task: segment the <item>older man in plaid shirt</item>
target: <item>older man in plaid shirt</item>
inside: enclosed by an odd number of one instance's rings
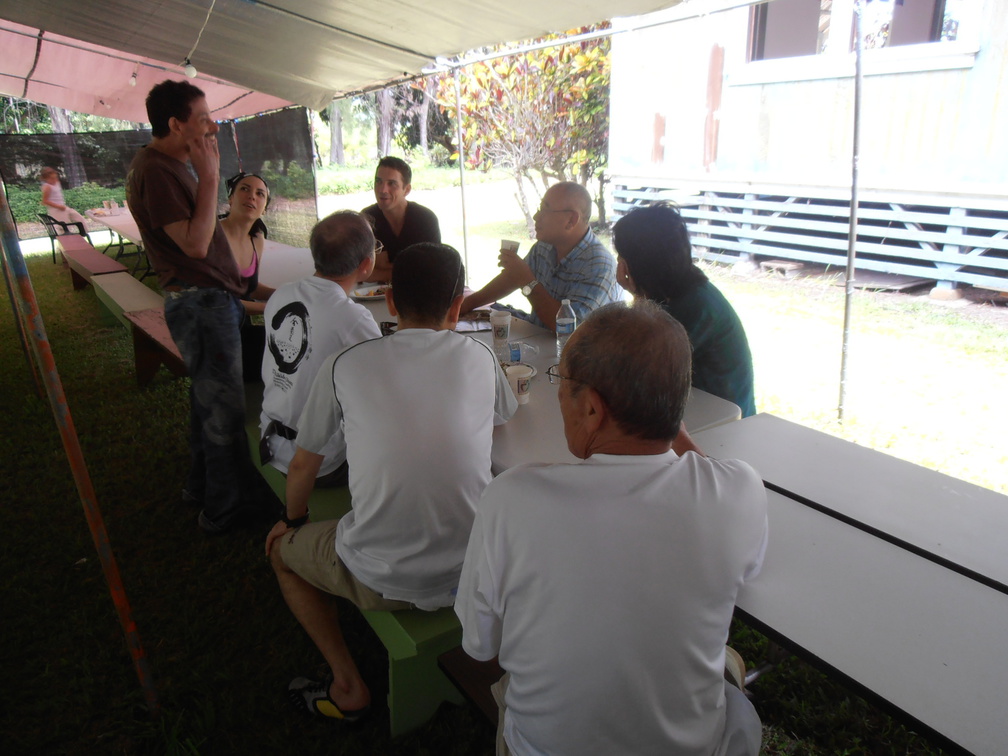
[[[523,260],[514,249],[501,249],[499,261],[502,272],[480,290],[467,297],[462,306],[463,313],[495,301],[519,289],[528,299],[533,313],[514,312],[518,316],[555,331],[555,318],[563,299],[569,299],[579,322],[595,309],[603,305],[622,300],[622,291],[615,280],[616,264],[614,256],[601,244],[589,227],[592,199],[586,189],[573,181],[552,185],[546,193],[534,217],[537,242]]]

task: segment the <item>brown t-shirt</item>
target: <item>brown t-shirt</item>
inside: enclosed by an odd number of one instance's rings
[[[187,164],[177,160],[149,146],[140,149],[132,161],[126,180],[126,192],[130,211],[138,225],[146,252],[157,274],[160,286],[175,285],[221,288],[242,297],[245,291],[237,265],[222,227],[217,223],[207,256],[201,259],[190,257],[164,231],[164,226],[193,217],[198,182]]]

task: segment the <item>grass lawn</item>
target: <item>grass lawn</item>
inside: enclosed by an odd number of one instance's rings
[[[0,697],[0,750],[7,754],[491,754],[494,734],[472,709],[444,706],[427,726],[393,743],[387,736],[385,651],[358,613],[342,603],[346,634],[374,694],[376,712],[366,723],[346,731],[313,723],[291,711],[284,694],[289,678],[314,671],[321,659],[286,608],[261,552],[266,525],[217,539],[206,538],[195,527],[195,512],[179,504],[179,490],[187,465],[187,383],[162,371],[147,390],[135,388],[130,338],[124,328],[105,314],[92,291],[72,292],[67,271],[50,262],[48,243],[27,261],[66,395],[162,703],[162,718],[147,716],[48,403],[36,397],[10,315],[0,319],[0,347],[6,369],[0,375],[0,395],[8,429],[0,441],[5,485],[0,520],[5,536],[0,555],[0,596],[5,608],[0,666],[7,680]],[[708,273],[736,306],[746,325],[756,359],[758,407],[1005,492],[1002,396],[1007,396],[1005,307],[977,305],[954,309],[907,295],[858,294],[846,423],[836,425],[843,289],[820,277],[789,281],[767,275],[744,279],[713,266]],[[753,685],[754,702],[763,719],[767,754],[938,754],[919,737],[793,658]],[[508,183],[475,185],[469,197],[469,281],[478,287],[495,273],[497,241],[503,237],[528,241]],[[446,241],[462,248],[457,192],[415,189],[413,198],[438,211]],[[738,625],[731,640],[750,663],[762,657],[766,640]],[[343,206],[359,209],[372,202],[368,193],[320,201],[325,213]]]

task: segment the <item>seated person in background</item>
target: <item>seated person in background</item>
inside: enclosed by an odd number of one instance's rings
[[[476,308],[496,301],[519,289],[529,300],[533,314],[514,313],[538,325],[555,331],[556,315],[563,299],[569,299],[579,323],[593,310],[605,304],[620,301],[622,296],[615,279],[615,258],[597,239],[589,227],[592,199],[585,187],[573,182],[562,182],[549,187],[534,217],[537,242],[523,260],[515,251],[504,249],[500,251],[499,264],[503,271],[485,286],[465,299],[461,312],[465,314]]]
[[[56,220],[65,223],[83,223],[85,219],[75,210],[66,205],[58,172],[53,167],[45,167],[40,171],[41,187],[41,201],[45,208],[45,212]]]
[[[424,242],[441,243],[441,235],[437,217],[430,209],[406,199],[411,190],[412,171],[409,165],[400,158],[387,156],[380,159],[375,175],[374,192],[377,202],[361,211],[373,221],[374,234],[385,250],[378,253],[374,271],[367,280],[385,282],[390,280],[393,264],[400,251],[413,244]]]
[[[220,223],[227,237],[232,254],[238,266],[245,292],[241,300],[245,313],[241,326],[243,376],[246,382],[258,381],[265,340],[264,328],[251,322],[250,316],[264,313],[265,302],[273,292],[273,288],[259,282],[259,273],[265,240],[268,235],[268,230],[262,218],[270,198],[268,186],[258,175],[241,172],[224,182],[228,190],[229,212],[220,217]]]
[[[289,685],[289,698],[298,707],[318,716],[354,721],[369,709],[370,695],[341,634],[335,596],[346,597],[362,609],[433,609],[452,605],[477,500],[491,478],[492,428],[512,416],[518,404],[490,347],[454,331],[462,298],[464,270],[458,251],[440,244],[418,244],[404,250],[397,259],[386,300],[399,325],[395,334],[356,345],[325,359],[298,423],[297,451],[289,467],[286,490],[287,516],[272,529],[265,545],[287,604],[325,658],[333,678],[321,681],[298,677]],[[307,499],[332,438],[346,448],[353,508],[340,521],[301,524],[307,513]]]
[[[478,504],[455,607],[463,627],[463,649],[478,660],[498,659],[506,674],[493,688],[499,707],[498,754],[756,754],[760,748],[760,720],[742,691],[726,682],[726,645],[737,591],[761,566],[767,539],[766,497],[761,478],[744,462],[706,459],[680,427],[690,385],[690,346],[684,329],[657,306],[641,301],[631,306],[620,303],[598,309],[573,333],[550,377],[559,381],[558,393],[568,447],[583,463],[519,466],[492,480]],[[736,679],[744,680],[742,665],[733,664]]]
[[[264,388],[261,419],[261,459],[285,473],[296,451],[297,423],[317,372],[326,358],[360,342],[380,337],[381,333],[369,310],[351,299],[349,295],[358,282],[369,275],[373,266],[375,240],[369,224],[360,214],[344,210],[328,216],[314,227],[309,243],[315,265],[315,275],[280,286],[265,307],[266,348],[260,361]],[[320,451],[323,457],[316,485],[343,485],[347,482],[345,447],[334,437]]]
[[[729,302],[692,261],[691,245],[685,223],[676,208],[665,202],[634,210],[617,221],[613,228],[613,243],[618,255],[617,281],[629,292],[657,303],[685,327],[693,348],[693,386],[739,405],[743,418],[755,414],[754,379],[751,353],[742,323]]]

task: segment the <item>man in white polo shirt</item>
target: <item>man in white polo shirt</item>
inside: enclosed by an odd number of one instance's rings
[[[462,300],[464,271],[459,253],[446,245],[427,243],[410,246],[397,257],[387,304],[400,325],[394,335],[356,345],[328,359],[320,370],[298,424],[297,450],[288,470],[285,519],[273,527],[265,543],[285,600],[324,656],[333,677],[328,680],[294,679],[289,688],[290,699],[299,708],[319,716],[353,722],[369,710],[370,694],[356,667],[340,631],[336,605],[330,594],[347,598],[363,609],[432,609],[452,605],[477,499],[491,478],[492,427],[511,417],[518,404],[492,351],[484,343],[454,332]],[[323,457],[320,452],[335,437],[346,447],[353,509],[337,522],[305,523],[308,498]]]
[[[741,690],[725,682],[726,643],[737,591],[760,568],[767,539],[766,496],[760,477],[744,462],[706,459],[680,428],[690,384],[690,344],[684,328],[654,304],[641,302],[632,307],[617,303],[594,311],[573,334],[550,378],[556,381],[568,447],[581,463],[519,466],[500,475],[488,486],[478,506],[455,606],[463,626],[463,648],[477,660],[498,659],[506,674],[493,690],[501,709],[498,754],[675,754],[679,756],[758,753],[760,742],[760,720]]]
[[[312,231],[309,243],[315,266],[315,275],[280,286],[270,298],[265,308],[266,345],[261,366],[264,390],[260,423],[261,434],[260,453],[262,461],[285,473],[296,450],[297,424],[317,372],[326,358],[362,341],[381,337],[380,330],[369,310],[349,297],[353,288],[370,274],[375,260],[375,239],[369,223],[362,215],[351,211],[339,211],[318,222]],[[321,452],[324,456],[316,485],[346,485],[346,448],[334,438]]]

